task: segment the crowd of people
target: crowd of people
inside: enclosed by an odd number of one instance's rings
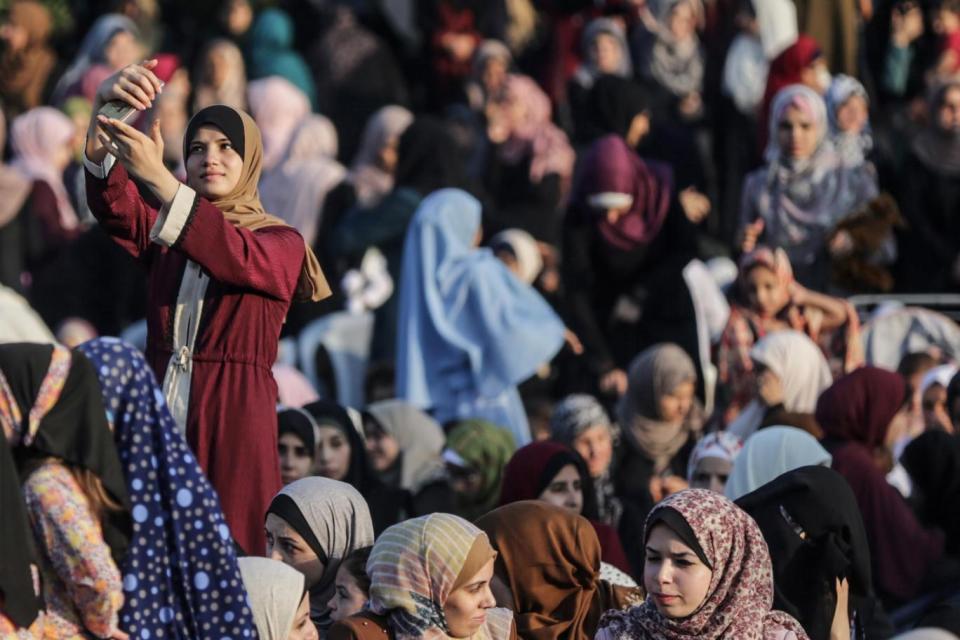
[[[152,640],[170,638],[584,640],[808,640],[960,639],[960,328],[954,320],[960,281],[960,139],[960,0],[358,0],[181,2],[174,0],[5,0],[0,11],[0,638]]]

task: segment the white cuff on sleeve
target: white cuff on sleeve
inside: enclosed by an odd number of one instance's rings
[[[161,209],[150,234],[151,241],[169,247],[173,246],[178,240],[191,214],[194,210],[197,197],[196,191],[181,183],[172,201]]]
[[[116,158],[110,154],[106,154],[102,163],[96,163],[89,159],[85,152],[83,155],[83,163],[86,169],[95,177],[101,179],[105,179],[109,174],[116,162]]]

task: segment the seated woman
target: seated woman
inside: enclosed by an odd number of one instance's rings
[[[508,431],[491,423],[480,420],[465,420],[454,424],[449,433],[443,456],[450,479],[450,486],[455,496],[457,514],[472,522],[498,505],[501,493],[505,467],[516,450],[513,438]]]
[[[120,628],[133,637],[188,637],[201,627],[214,636],[236,634],[236,629],[252,631],[254,623],[246,607],[246,596],[241,586],[234,542],[220,507],[219,498],[197,462],[162,398],[162,392],[144,356],[130,345],[114,338],[100,338],[82,344],[77,350],[89,359],[98,375],[104,405],[121,463],[126,471],[125,478],[132,505],[133,527],[130,545],[119,566],[126,596],[120,615]],[[215,589],[216,598],[211,598],[209,589]]]
[[[481,228],[481,203],[465,191],[443,188],[422,201],[406,235],[402,278],[398,281],[401,294],[397,347],[397,396],[424,410],[430,410],[439,423],[466,418],[481,418],[510,430],[519,446],[530,441],[529,424],[517,387],[568,343],[578,344],[548,303],[533,289],[516,279],[489,250],[477,249]]]
[[[278,561],[259,557],[245,557],[240,559],[239,566],[258,636],[263,640],[318,640],[318,633],[310,618],[310,601],[303,574]]]
[[[622,581],[621,572],[629,575],[632,571],[616,529],[598,521],[596,503],[587,466],[576,452],[561,444],[548,441],[539,441],[521,448],[511,458],[504,470],[503,486],[499,502],[500,506],[520,501],[538,500],[563,508],[576,515],[582,515],[590,521],[601,544],[603,552],[602,578],[615,576]]]
[[[807,432],[794,427],[782,426],[772,426],[756,433],[748,438],[735,462],[723,493],[731,500],[736,500],[770,482],[786,472],[805,466],[820,466],[829,467],[832,462],[832,456],[816,439]]]
[[[520,501],[498,508],[477,521],[478,526],[485,531],[498,553],[492,588],[499,604],[513,611],[519,637],[527,639],[546,638],[586,640],[593,637],[602,614],[611,609],[620,609],[640,603],[642,591],[635,587],[614,586],[601,578],[600,544],[590,524],[583,518],[564,509],[538,501]]]
[[[661,344],[649,348],[635,358],[629,373],[629,386],[619,405],[618,411],[623,443],[614,480],[616,493],[624,503],[625,510],[619,528],[621,540],[640,540],[647,514],[654,505],[666,496],[686,488],[687,469],[691,452],[697,442],[704,423],[703,410],[694,394],[697,377],[693,362],[684,350],[673,344]],[[631,565],[638,574],[642,566],[642,549],[635,546],[628,550]]]
[[[90,119],[85,154],[87,203],[105,231],[148,271],[147,358],[163,386],[166,403],[220,497],[223,510],[237,543],[249,552],[264,547],[262,519],[270,499],[281,485],[277,453],[276,383],[271,374],[281,328],[294,299],[319,301],[331,293],[315,257],[298,232],[264,210],[256,191],[264,154],[259,131],[251,116],[220,104],[194,114],[182,142],[188,183],[182,185],[163,163],[163,141],[157,120],[148,135],[123,122],[100,115]],[[162,86],[153,71],[156,59],[140,65],[132,65],[106,79],[99,89],[94,114],[107,101],[144,111],[152,105]]]
[[[573,123],[583,122],[588,116],[590,110],[589,93],[594,84],[605,75],[613,75],[625,78],[633,77],[633,66],[624,28],[620,22],[610,18],[596,18],[588,23],[584,29],[581,41],[581,56],[582,62],[570,80],[567,89],[570,110]]]
[[[645,548],[644,582],[647,598],[642,605],[624,612],[612,612],[603,617],[596,640],[656,638],[775,638],[779,640],[808,640],[808,636],[796,619],[781,611],[773,610],[774,579],[768,550],[759,527],[747,514],[723,496],[707,490],[692,489],[670,496],[650,513],[642,540]]]
[[[369,638],[408,639],[421,638],[469,638],[473,640],[510,640],[518,637],[511,612],[497,607],[491,591],[491,580],[494,574],[494,561],[497,555],[484,532],[461,518],[448,514],[432,514],[403,522],[388,529],[377,539],[367,565],[371,583],[369,605],[364,612],[336,623],[327,637],[331,640],[359,640]]]
[[[94,367],[82,353],[71,352],[60,345],[21,344],[0,345],[0,425],[20,468],[22,495],[37,551],[45,612],[44,618],[45,634],[59,638],[82,638],[90,634],[103,638],[123,638],[119,615],[125,601],[122,579],[117,564],[127,550],[130,538],[130,506],[123,473],[123,467],[114,444]],[[17,551],[27,554],[29,547]]]
[[[855,498],[848,484],[837,472],[823,466],[807,466],[788,472],[737,500],[736,504],[750,515],[760,527],[771,554],[775,586],[774,607],[796,617],[811,638],[887,638],[894,632],[874,592],[871,575],[870,552],[863,521]]]
[[[598,520],[616,529],[619,525],[624,506],[616,495],[612,477],[613,469],[614,447],[618,435],[606,411],[595,397],[584,394],[571,394],[556,405],[550,418],[551,439],[575,450],[586,463],[595,493]]]
[[[744,181],[741,212],[742,251],[751,252],[759,241],[784,249],[796,271],[798,280],[808,287],[823,290],[828,282],[827,235],[837,224],[878,195],[876,174],[871,165],[846,166],[829,140],[826,107],[821,96],[806,86],[792,84],[778,92],[771,108],[769,140],[765,155],[767,165],[749,174]]]
[[[448,512],[452,510],[454,502],[442,458],[445,438],[442,428],[432,417],[408,403],[398,400],[386,400],[370,404],[362,415],[367,457],[370,467],[383,485],[396,491],[396,501],[392,506],[393,522],[437,512]]]
[[[312,477],[300,480],[283,488],[272,502],[266,515],[265,528],[267,541],[266,554],[295,568],[306,576],[306,586],[310,594],[310,615],[321,636],[326,637],[333,622],[329,603],[335,592],[337,572],[344,559],[355,550],[373,544],[373,529],[367,506],[358,492],[347,484],[325,478]]]
[[[733,470],[735,461],[743,446],[742,441],[730,432],[718,431],[706,435],[697,444],[691,453],[688,465],[687,478],[690,488],[710,490],[723,495],[728,480]]]
[[[853,308],[842,300],[809,290],[795,281],[790,261],[784,251],[761,246],[741,257],[739,274],[728,320],[717,346],[714,360],[718,368],[718,406],[724,407],[722,417],[724,424],[730,424],[755,396],[756,388],[751,351],[758,341],[773,332],[790,329],[804,333],[823,348],[827,344],[828,362],[834,362],[831,371],[836,375],[853,369],[862,364],[862,350],[859,345],[859,320]]]
[[[365,569],[373,547],[363,547],[352,552],[344,559],[337,571],[334,594],[328,603],[331,614],[331,618],[335,623],[361,612],[369,599],[370,579]]]
[[[863,517],[871,552],[875,586],[878,594],[885,602],[903,604],[929,588],[937,586],[944,548],[943,532],[923,528],[907,503],[894,487],[887,483],[885,475],[893,468],[893,448],[908,426],[908,401],[904,379],[897,374],[868,365],[840,379],[822,394],[817,405],[816,417],[825,432],[824,445],[833,457],[832,465],[850,484]]]
[[[728,426],[730,432],[742,439],[746,439],[759,429],[773,424],[793,426],[804,429],[819,439],[822,433],[813,416],[820,393],[831,385],[833,381],[829,366],[820,348],[804,334],[793,330],[782,330],[769,334],[758,341],[750,350],[752,369],[749,373],[756,385],[756,396]]]

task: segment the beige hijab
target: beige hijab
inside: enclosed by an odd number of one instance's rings
[[[261,203],[258,190],[263,161],[263,147],[259,130],[252,117],[242,111],[222,105],[215,105],[197,113],[188,125],[184,143],[184,158],[187,157],[190,133],[204,124],[216,125],[216,117],[211,115],[211,110],[228,109],[239,116],[243,125],[243,167],[240,179],[231,193],[221,198],[210,201],[223,213],[224,217],[235,225],[252,231],[273,226],[290,226],[281,219],[266,212]],[[310,246],[306,246],[305,257],[296,292],[296,299],[318,301],[329,297],[332,292],[323,274],[318,260]]]
[[[697,378],[694,363],[684,350],[673,344],[659,344],[648,348],[635,358],[630,367],[628,375],[629,380],[627,393],[622,399],[618,410],[621,428],[630,444],[653,460],[655,474],[664,471],[692,434],[698,433],[702,427],[702,409],[696,403],[686,418],[679,422],[666,422],[661,417],[658,399],[671,393],[683,382],[696,382]]]

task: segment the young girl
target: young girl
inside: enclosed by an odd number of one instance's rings
[[[366,565],[371,553],[372,547],[368,546],[355,550],[345,558],[337,572],[335,584],[335,593],[328,603],[328,607],[331,612],[331,619],[336,622],[360,612],[368,601],[371,581],[366,569]]]
[[[275,361],[280,330],[293,298],[319,300],[330,294],[316,258],[296,231],[262,209],[256,190],[264,154],[259,132],[249,115],[221,104],[199,111],[188,124],[184,142],[187,184],[181,184],[163,165],[163,145],[158,121],[147,135],[118,120],[95,116],[88,130],[85,162],[88,205],[108,233],[149,271],[147,357],[163,386],[168,406],[222,500],[225,516],[238,543],[248,552],[263,548],[262,517],[272,496],[281,485],[277,453],[276,384],[269,370]],[[142,111],[150,107],[161,89],[153,60],[140,65],[130,65],[106,80],[98,91],[94,112],[107,102],[120,102]],[[149,192],[149,200],[140,194],[141,185]]]
[[[644,540],[646,557],[644,575],[647,598],[642,605],[624,612],[611,612],[605,616],[595,637],[599,640],[631,640],[697,638],[712,640],[724,638],[765,638],[781,640],[807,640],[808,636],[795,619],[780,611],[773,611],[774,583],[770,556],[759,527],[747,514],[723,496],[707,490],[693,489],[670,496],[653,510],[647,520]]]

